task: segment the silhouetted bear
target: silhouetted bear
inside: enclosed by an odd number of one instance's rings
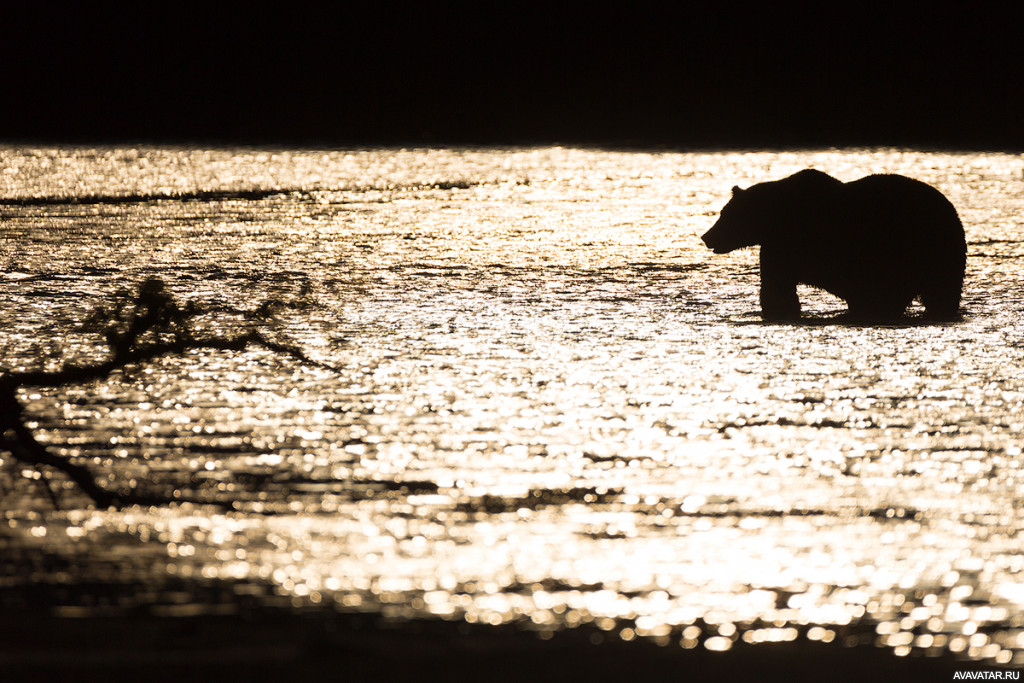
[[[847,301],[851,319],[883,321],[899,318],[913,299],[919,295],[929,318],[945,320],[958,318],[966,256],[965,234],[955,208],[939,191],[920,181],[898,175],[872,175],[846,184],[818,170],[808,169],[778,181],[759,183],[745,190],[736,187],[714,226],[701,237],[716,254],[760,244],[761,303],[764,320],[788,320],[800,318],[800,305],[795,287],[801,283],[821,288]]]

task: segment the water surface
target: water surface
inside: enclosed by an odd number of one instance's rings
[[[65,614],[142,608],[160,614],[216,612],[226,607],[194,587],[220,581],[269,604],[365,610],[404,620],[429,615],[477,623],[517,623],[541,633],[592,623],[614,638],[652,637],[670,647],[728,650],[734,643],[810,639],[849,645],[872,641],[899,654],[948,652],[1001,665],[1024,663],[1024,561],[1017,534],[1024,526],[1021,446],[1024,358],[1021,288],[1023,161],[1019,156],[889,150],[656,154],[555,148],[313,151],[0,147],[0,359],[7,370],[100,358],[103,345],[79,328],[94,307],[156,275],[181,298],[206,305],[200,329],[224,335],[240,327],[244,311],[269,298],[286,304],[267,332],[338,368],[334,373],[258,350],[167,358],[99,383],[23,394],[41,437],[66,456],[115,481],[166,494],[177,489],[233,504],[233,510],[187,505],[97,512],[68,484],[55,511],[33,473],[0,454],[0,580],[7,589],[73,584],[55,608]],[[962,323],[925,325],[916,306],[904,325],[850,326],[830,321],[843,302],[809,289],[800,294],[812,324],[771,325],[760,323],[756,250],[716,257],[699,240],[734,186],[780,178],[810,166],[847,181],[880,171],[906,174],[937,186],[956,205],[967,231],[969,257]],[[89,591],[96,583],[121,587],[114,598]]]

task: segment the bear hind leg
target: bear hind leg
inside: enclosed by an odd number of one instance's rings
[[[926,315],[929,319],[938,320],[954,320],[960,317],[961,282],[950,282],[939,285],[931,285],[921,293],[921,300],[926,310]]]
[[[966,250],[964,244],[959,241],[945,248],[938,249],[929,260],[929,268],[921,275],[920,298],[926,310],[927,318],[934,320],[956,320],[960,318],[960,306],[966,263]]]

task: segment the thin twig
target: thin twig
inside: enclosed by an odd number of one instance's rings
[[[158,505],[187,502],[231,507],[230,503],[194,499],[182,496],[168,497],[141,495],[133,492],[111,491],[99,485],[89,469],[54,454],[38,441],[24,420],[24,408],[18,398],[18,390],[24,388],[51,388],[106,379],[115,372],[128,366],[149,362],[163,356],[198,350],[241,351],[253,346],[290,357],[304,364],[338,373],[333,366],[311,358],[298,347],[273,341],[254,330],[232,337],[194,338],[188,326],[189,318],[197,313],[193,308],[182,309],[165,293],[161,282],[154,280],[143,283],[129,318],[122,318],[123,303],[114,311],[114,324],[105,331],[112,356],[105,361],[85,365],[65,364],[60,370],[8,372],[0,376],[0,449],[9,452],[16,460],[40,470],[44,465],[64,473],[99,507],[120,507],[128,505]],[[157,340],[140,344],[138,340],[152,330]],[[56,495],[50,490],[54,505],[59,504]],[[172,336],[172,341],[160,340],[162,336]]]
[[[268,340],[259,332],[251,331],[244,334],[229,338],[196,338],[171,342],[157,342],[129,349],[106,361],[90,365],[65,364],[60,370],[11,372],[0,378],[0,391],[5,384],[23,387],[48,388],[105,379],[124,366],[145,363],[166,355],[175,354],[179,355],[195,350],[226,350],[241,351],[250,346],[258,347],[293,358],[307,365],[338,373],[337,368],[309,357],[296,347]]]
[[[60,510],[61,508],[59,498],[44,470],[40,465],[35,468],[39,476],[39,480],[42,487],[53,506],[54,510]]]

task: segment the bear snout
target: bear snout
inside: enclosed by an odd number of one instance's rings
[[[716,240],[716,236],[712,233],[716,232],[714,227],[701,236],[701,239],[707,247],[711,249],[714,253],[719,254],[727,253],[729,250]]]

